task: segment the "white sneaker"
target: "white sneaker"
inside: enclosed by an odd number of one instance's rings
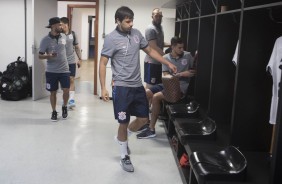
[[[75,100],[71,99],[70,101],[69,99],[68,106],[70,108],[72,108],[76,106],[75,104]]]

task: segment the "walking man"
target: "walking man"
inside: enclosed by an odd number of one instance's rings
[[[61,20],[63,33],[65,33],[66,37],[66,50],[67,58],[69,66],[70,74],[70,86],[69,99],[68,104],[69,108],[71,108],[75,107],[75,81],[76,69],[76,65],[77,63],[78,68],[80,68],[81,64],[81,52],[77,39],[76,34],[74,31],[70,30],[69,24],[69,20],[67,17],[63,17],[59,20]],[[78,58],[78,62],[76,63],[76,58],[75,55],[76,54]]]
[[[100,84],[101,84],[102,99],[105,101],[109,101],[109,96],[107,88],[105,85],[106,77],[106,67],[109,60],[111,58],[112,80],[112,93],[115,119],[117,119],[119,125],[116,139],[120,147],[120,151],[121,157],[120,164],[123,169],[128,172],[133,172],[134,168],[131,162],[128,151],[128,136],[131,132],[135,132],[148,121],[149,113],[148,100],[147,102],[145,90],[142,83],[140,68],[140,62],[139,51],[141,48],[144,52],[160,62],[166,65],[176,74],[176,67],[168,61],[163,58],[157,51],[151,48],[139,30],[132,28],[134,15],[133,11],[129,7],[122,6],[116,10],[115,17],[115,22],[118,24],[115,30],[114,30],[105,37],[104,44],[101,54],[99,69]],[[129,124],[131,115],[137,118]]]
[[[52,109],[52,113],[51,120],[53,121],[57,121],[57,113],[56,109],[57,97],[57,93],[59,82],[61,86],[63,91],[63,98],[62,115],[63,119],[66,119],[68,115],[67,106],[68,101],[69,97],[70,77],[68,64],[66,54],[66,34],[61,34],[62,30],[61,22],[59,17],[54,17],[49,20],[49,25],[45,27],[51,29],[48,35],[41,40],[39,52],[39,59],[47,59],[46,72],[46,90],[50,91],[50,101]]]

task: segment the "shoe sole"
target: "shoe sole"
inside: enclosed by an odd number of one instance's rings
[[[149,135],[151,136],[143,137],[139,137],[137,136],[138,139],[144,139],[153,138],[157,136],[155,135]]]
[[[51,120],[51,122],[57,122],[59,120]]]
[[[133,170],[127,170],[122,166],[122,162],[120,160],[120,165],[123,170],[127,172],[134,172],[134,168]]]

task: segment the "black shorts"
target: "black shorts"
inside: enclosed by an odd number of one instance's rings
[[[75,77],[76,73],[76,64],[75,63],[73,64],[69,64],[69,66],[70,76]]]
[[[144,83],[145,81],[148,85],[149,84],[153,85],[162,83],[162,65],[149,63],[147,62],[145,62],[144,65]]]
[[[163,89],[163,84],[156,84],[158,85],[154,85],[148,89],[150,89],[150,90],[153,94],[157,93],[161,91],[163,91],[164,87]]]
[[[119,123],[128,123],[130,120],[130,116],[134,116],[144,118],[148,118],[149,116],[149,108],[148,101],[147,99],[145,90],[143,86],[139,87],[129,87],[117,86],[113,86],[112,94],[113,100],[114,111],[115,119],[117,119]]]
[[[46,72],[46,90],[51,91],[57,91],[60,82],[61,87],[64,88],[70,88],[70,74],[68,73],[56,73]]]

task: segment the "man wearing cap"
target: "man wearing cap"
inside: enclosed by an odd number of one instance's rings
[[[57,121],[57,114],[56,107],[57,97],[57,93],[59,82],[61,86],[63,91],[63,98],[62,115],[63,119],[66,119],[68,115],[67,109],[67,105],[69,96],[70,80],[70,75],[68,63],[66,53],[66,34],[59,34],[62,32],[62,28],[60,18],[54,17],[49,19],[49,25],[45,28],[52,28],[48,35],[41,40],[39,52],[39,59],[47,59],[46,74],[46,88],[50,93],[50,101],[52,109],[52,113],[51,120],[53,121]]]

